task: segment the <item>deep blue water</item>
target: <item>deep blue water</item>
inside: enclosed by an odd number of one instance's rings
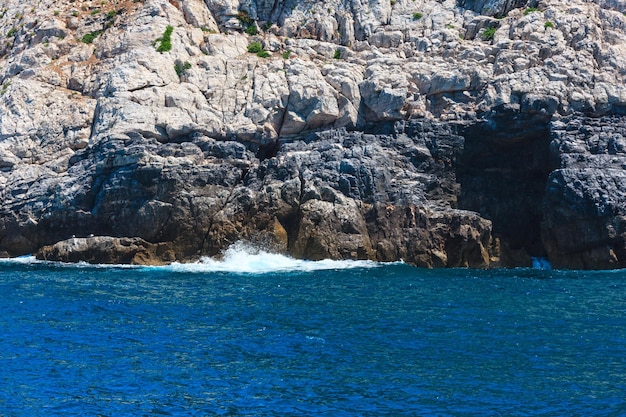
[[[227,272],[227,268],[137,268],[70,266],[7,261],[0,264],[0,416],[146,416],[160,415],[193,416],[626,416],[626,272],[573,272],[530,270],[427,270],[396,264],[375,267],[371,264],[320,264],[295,262],[259,273]]]

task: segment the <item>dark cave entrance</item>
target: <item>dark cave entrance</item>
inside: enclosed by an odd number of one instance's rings
[[[458,201],[459,208],[477,212],[493,222],[493,235],[501,240],[501,260],[504,266],[529,266],[530,257],[547,257],[541,238],[542,206],[548,175],[551,171],[550,154],[550,125],[545,116],[523,117],[511,116],[476,124],[465,128],[462,133],[465,138],[464,149],[460,157],[457,173],[457,179],[462,186]]]

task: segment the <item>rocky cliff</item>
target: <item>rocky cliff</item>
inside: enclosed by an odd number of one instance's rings
[[[76,260],[76,251],[64,258],[62,248],[81,248],[82,253],[122,253],[123,262],[183,261],[219,254],[226,246],[243,240],[300,258],[365,258],[388,261],[401,259],[420,266],[528,266],[532,256],[546,257],[561,268],[624,268],[626,259],[626,5],[615,1],[429,0],[245,0],[23,1],[7,0],[0,13],[0,255],[13,256],[39,251],[39,257]],[[79,240],[89,235],[114,237]]]

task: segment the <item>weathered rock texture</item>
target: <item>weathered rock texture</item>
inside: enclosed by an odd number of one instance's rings
[[[36,254],[37,258],[44,260],[67,262],[86,262],[98,264],[122,264],[145,265],[155,265],[172,260],[171,253],[165,244],[152,244],[140,238],[89,237],[85,238],[71,238],[39,249]]]
[[[554,124],[551,151],[556,169],[549,176],[544,204],[543,239],[553,262],[558,267],[604,269],[624,267],[626,230],[626,119],[613,117],[597,119],[584,119],[580,118],[566,119]]]
[[[487,1],[363,0],[294,1],[237,0],[57,1],[7,0],[0,13],[0,164],[0,254],[21,255],[75,236],[133,237],[167,250],[148,250],[154,262],[212,257],[237,240],[247,240],[297,257],[399,259],[425,266],[529,265],[531,256],[545,256],[562,268],[626,268],[625,228],[626,22],[622,2],[491,0]],[[259,42],[269,56],[265,58],[246,51],[252,42]],[[168,24],[173,29],[169,51],[163,38]]]

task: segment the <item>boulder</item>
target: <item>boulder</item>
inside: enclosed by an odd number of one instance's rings
[[[174,259],[168,251],[167,245],[152,244],[140,238],[121,238],[105,236],[96,236],[84,238],[71,238],[39,249],[36,254],[36,258],[41,260],[65,262],[86,262],[92,264],[120,264],[143,265],[161,265],[168,260],[173,261]]]

